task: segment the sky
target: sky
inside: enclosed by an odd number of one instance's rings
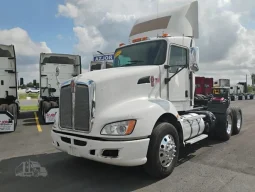
[[[17,65],[19,77],[23,77],[26,84],[34,79],[39,80],[39,56],[41,52],[45,52],[77,54],[81,55],[82,59],[83,73],[87,70],[90,62],[93,58],[93,54],[97,51],[106,52],[113,52],[121,42],[128,43],[128,36],[132,26],[137,18],[153,13],[164,11],[191,2],[190,0],[109,0],[105,1],[101,0],[26,0],[19,1],[15,0],[1,1],[0,14],[0,44],[14,44],[17,57]],[[251,83],[250,77],[251,73],[255,73],[255,19],[255,0],[245,0],[245,2],[240,0],[198,0],[199,4],[199,21],[200,37],[195,41],[200,50],[200,62],[199,66],[200,70],[197,75],[208,77],[213,77],[214,79],[225,78],[230,78],[233,84],[244,80],[248,74],[248,83]]]

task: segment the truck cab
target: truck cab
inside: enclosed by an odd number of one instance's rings
[[[16,58],[14,45],[8,45],[0,44],[0,132],[12,132],[16,130],[17,124],[17,120],[19,112],[20,106],[19,108],[18,94],[17,90],[18,90],[17,76],[16,63]]]
[[[39,114],[44,123],[53,123],[56,115],[58,111],[60,91],[60,85],[65,81],[70,78],[74,77],[81,74],[81,57],[78,55],[65,54],[51,53],[40,53],[40,62],[39,66],[40,70],[40,89],[38,90],[39,94],[38,101]]]
[[[241,109],[226,108],[220,112],[213,112],[200,108],[194,108],[195,77],[194,73],[199,70],[199,49],[195,45],[195,38],[198,38],[198,1],[189,4],[174,10],[138,19],[131,30],[129,38],[131,43],[127,45],[120,44],[120,48],[115,49],[113,65],[111,69],[91,71],[73,78],[61,84],[59,111],[52,129],[51,134],[54,146],[58,149],[74,156],[81,157],[109,164],[121,166],[135,166],[142,165],[147,173],[156,178],[162,178],[171,174],[177,162],[181,146],[190,145],[214,135],[224,141],[228,140],[233,132],[239,132],[241,123],[234,122],[238,117],[241,122]]]

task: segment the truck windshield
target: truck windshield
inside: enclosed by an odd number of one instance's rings
[[[114,68],[117,67],[133,66],[140,65],[160,65],[164,63],[166,59],[167,46],[167,42],[164,40],[156,40],[154,41],[144,42],[142,43],[130,45],[126,47],[116,49],[114,56],[114,60],[113,65]]]
[[[49,56],[51,57],[46,57],[43,59],[43,63],[51,63],[66,64],[75,64],[75,60],[73,59],[67,58],[69,57],[59,56]]]
[[[11,57],[11,54],[8,50],[4,50],[0,48],[0,57]]]

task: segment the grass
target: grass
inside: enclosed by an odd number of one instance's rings
[[[37,111],[38,109],[38,107],[36,106],[20,106],[20,109],[22,112],[27,111]]]
[[[37,93],[27,93],[29,94],[25,93],[21,93],[23,94],[19,94],[19,99],[26,99],[26,97],[31,97],[33,99],[37,99],[39,94]]]

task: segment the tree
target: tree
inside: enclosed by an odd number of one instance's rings
[[[250,85],[248,85],[247,88],[247,92],[249,93],[253,92],[253,87]]]

